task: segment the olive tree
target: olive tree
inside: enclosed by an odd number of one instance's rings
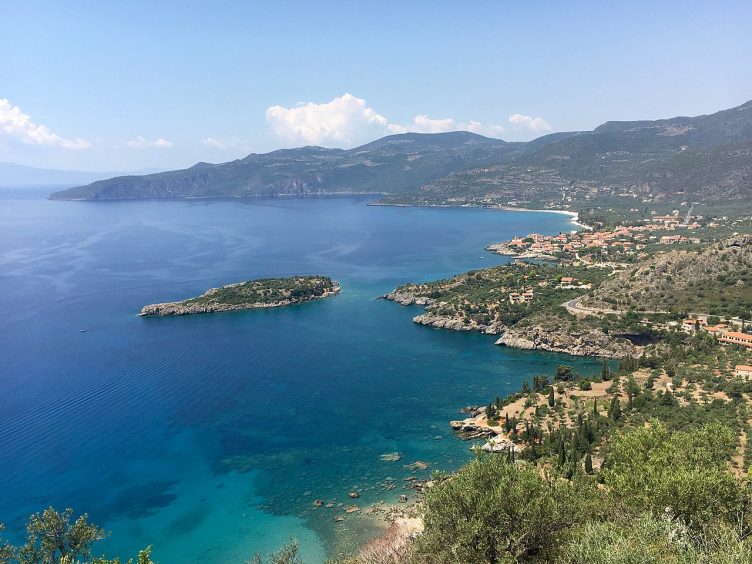
[[[654,422],[649,426],[636,429],[615,438],[608,451],[605,464],[604,481],[621,502],[637,510],[665,516],[695,528],[717,519],[733,520],[743,497],[743,484],[731,474],[726,463],[735,444],[735,437],[729,429],[717,423],[712,423],[692,432],[671,432],[661,423]]]
[[[73,562],[80,558],[87,559],[91,558],[93,544],[107,537],[104,529],[89,522],[85,513],[72,522],[73,510],[69,508],[61,513],[50,507],[41,512],[31,515],[27,527],[27,542],[18,550],[17,559],[22,564],[43,564],[60,562],[64,561]]]
[[[578,481],[572,482],[559,478],[545,477],[534,467],[508,463],[504,457],[484,456],[471,461],[453,477],[427,491],[425,495],[425,532],[418,542],[416,558],[434,562],[482,562],[495,563],[520,561],[531,557],[550,558],[566,531],[584,519],[593,491],[585,484]]]
[[[80,562],[89,562],[93,564],[122,564],[119,558],[112,560],[102,557],[92,557],[93,545],[108,536],[104,529],[88,521],[88,517],[85,513],[73,521],[73,510],[69,508],[61,513],[50,507],[41,512],[31,515],[26,527],[26,542],[18,548],[8,543],[0,543],[0,564],[76,564]],[[137,564],[153,564],[151,557],[151,545],[138,553]],[[0,532],[4,527],[0,522]],[[128,564],[132,564],[132,560],[128,560]]]

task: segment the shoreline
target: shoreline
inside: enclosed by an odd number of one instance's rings
[[[570,216],[570,222],[575,225],[585,230],[592,231],[593,227],[583,223],[579,222],[579,212],[567,210],[544,209],[526,208],[513,206],[477,204],[419,204],[397,203],[388,203],[377,201],[366,204],[370,206],[396,207],[433,208],[468,208],[494,210],[522,212],[533,212],[550,213]]]
[[[279,194],[275,196],[249,194],[249,195],[207,196],[184,196],[144,198],[140,197],[123,197],[100,199],[78,198],[51,198],[55,192],[46,195],[46,199],[50,201],[89,202],[145,201],[170,201],[221,200],[234,201],[246,199],[250,200],[277,199],[285,200],[300,199],[331,199],[373,196],[385,196],[390,194],[385,192],[374,192],[345,191],[341,192],[300,194]],[[476,208],[494,210],[525,212],[536,212],[561,214],[570,216],[572,224],[583,229],[592,231],[593,227],[578,221],[580,212],[564,210],[527,208],[512,206],[477,204],[417,204],[387,203],[379,200],[369,202],[365,205],[376,207],[404,207],[427,208]],[[40,191],[46,188],[41,186]]]
[[[523,208],[511,206],[499,206],[500,209],[507,211],[536,212],[552,213],[570,216],[570,222],[577,226],[589,231],[593,231],[593,227],[583,223],[579,222],[579,212],[577,212],[566,210],[541,209],[527,208]]]

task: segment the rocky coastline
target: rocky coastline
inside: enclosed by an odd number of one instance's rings
[[[499,334],[503,329],[500,324],[492,324],[488,325],[469,323],[454,317],[440,315],[431,311],[426,311],[425,313],[418,315],[413,318],[413,322],[417,324],[458,331],[475,331],[487,334]],[[434,305],[435,301],[431,298],[423,296],[417,296],[412,293],[396,290],[379,297],[382,299],[395,302],[401,305],[406,306],[416,305],[426,307]]]
[[[514,327],[506,329],[495,344],[526,350],[543,350],[551,352],[564,353],[576,356],[592,356],[619,359],[641,356],[643,348],[622,337],[616,337],[609,335],[598,329],[590,329],[578,331],[564,330],[554,330],[538,325],[533,325],[520,328]]]
[[[431,311],[430,306],[439,304],[432,299],[424,296],[417,296],[408,292],[396,290],[380,297],[383,299],[396,302],[404,306],[418,305],[428,308],[425,312],[412,318],[414,323],[441,329],[447,329],[457,331],[474,331],[489,335],[500,335],[495,344],[523,350],[539,350],[569,354],[575,356],[592,356],[618,359],[641,356],[642,348],[623,337],[610,335],[599,329],[586,329],[579,331],[564,329],[552,329],[541,324],[507,327],[496,321],[489,324],[481,324],[456,317],[440,315]]]
[[[458,331],[474,331],[492,335],[497,335],[504,331],[504,327],[500,323],[482,324],[471,322],[467,322],[455,317],[444,316],[429,312],[413,317],[413,322],[419,324],[444,329],[448,329]]]
[[[493,453],[506,453],[513,452],[518,453],[522,451],[522,447],[516,444],[507,436],[502,427],[489,425],[485,417],[485,407],[481,406],[465,407],[462,411],[472,416],[462,420],[451,420],[449,425],[461,440],[470,441],[485,439],[483,445],[474,444],[471,449],[479,449],[484,452]]]

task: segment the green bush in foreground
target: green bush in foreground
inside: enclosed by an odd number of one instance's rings
[[[544,478],[536,467],[509,464],[504,457],[491,456],[475,459],[460,470],[457,475],[426,493],[425,533],[418,542],[416,557],[419,561],[436,562],[514,562],[535,556],[545,560],[546,556],[554,553],[567,530],[582,522],[592,508],[594,489],[582,482],[553,478]]]
[[[502,456],[482,456],[469,463],[454,476],[428,490],[425,496],[425,532],[415,545],[411,561],[421,563],[469,563],[555,562],[599,564],[701,563],[738,564],[752,562],[752,494],[748,482],[733,475],[727,464],[736,442],[729,429],[715,422],[688,432],[672,431],[656,420],[647,426],[636,428],[613,438],[606,454],[606,466],[594,479],[575,473],[572,480],[547,476],[543,469],[530,464],[513,464]]]
[[[640,427],[614,439],[606,459],[607,467],[604,472],[605,483],[623,503],[640,511],[650,512],[657,516],[664,515],[696,529],[718,519],[733,521],[742,501],[744,492],[741,482],[730,473],[726,463],[735,445],[735,438],[729,429],[714,422],[691,432],[671,432],[661,424],[655,423],[648,427]]]
[[[752,545],[741,541],[737,532],[725,525],[718,525],[704,536],[699,537],[691,535],[687,529],[672,521],[647,515],[643,515],[629,522],[591,522],[584,526],[573,540],[564,547],[559,562],[570,564],[712,564],[747,564],[752,562]]]
[[[118,558],[111,560],[104,557],[92,557],[93,545],[108,536],[104,529],[88,521],[88,517],[85,513],[72,522],[73,510],[69,508],[61,513],[50,507],[41,512],[31,515],[27,524],[27,540],[21,547],[15,547],[9,543],[0,543],[0,564],[76,564],[80,562],[95,564],[122,564]],[[151,557],[151,546],[138,553],[137,564],[153,564]],[[0,532],[4,528],[0,522]]]

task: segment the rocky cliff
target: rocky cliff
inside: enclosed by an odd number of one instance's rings
[[[496,342],[497,345],[504,345],[514,348],[531,350],[532,349],[563,353],[579,356],[594,356],[615,358],[638,357],[642,352],[642,348],[634,344],[626,338],[608,335],[599,329],[587,329],[575,332],[566,330],[552,330],[547,327],[539,325],[508,328]]]
[[[519,325],[506,326],[494,318],[488,323],[478,323],[475,318],[439,314],[436,310],[441,310],[442,302],[410,292],[406,286],[381,297],[399,303],[404,306],[419,305],[427,308],[425,312],[414,317],[413,323],[444,329],[459,331],[475,331],[490,335],[501,335],[495,344],[528,350],[536,349],[569,354],[577,356],[596,356],[614,358],[622,358],[638,356],[643,352],[641,348],[622,336],[610,335],[598,328],[582,328],[573,330],[557,318],[548,319],[542,315],[537,315],[523,326]]]

